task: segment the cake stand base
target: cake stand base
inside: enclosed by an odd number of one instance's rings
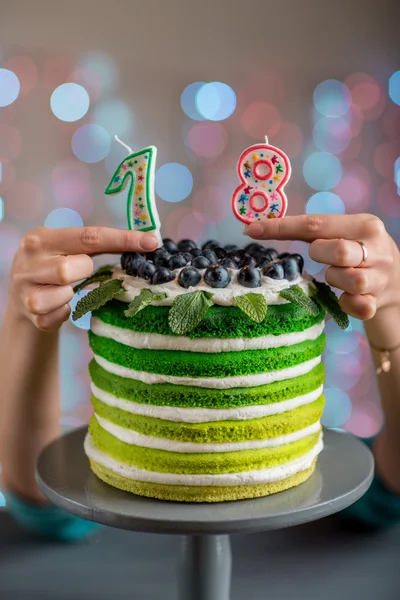
[[[40,489],[54,504],[79,517],[114,527],[138,531],[184,535],[180,565],[179,582],[180,600],[229,600],[231,561],[229,534],[272,530],[297,525],[318,519],[340,511],[358,500],[367,490],[372,480],[374,464],[372,454],[363,443],[351,435],[343,432],[328,430],[324,432],[325,449],[320,456],[314,474],[304,483],[297,487],[265,498],[213,504],[188,504],[154,500],[137,496],[112,488],[98,479],[91,471],[83,449],[83,443],[86,427],[63,436],[48,446],[39,457],[37,468],[37,479]]]

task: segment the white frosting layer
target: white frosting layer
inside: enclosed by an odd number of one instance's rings
[[[276,447],[294,442],[316,433],[320,431],[321,426],[319,421],[310,426],[297,431],[274,438],[269,438],[262,440],[255,440],[232,443],[200,443],[182,442],[171,439],[157,437],[144,435],[132,430],[117,425],[95,414],[95,416],[102,428],[119,440],[128,444],[148,448],[180,453],[227,453],[231,452]]]
[[[216,389],[225,389],[239,387],[252,387],[270,383],[281,380],[294,378],[307,373],[321,362],[321,356],[312,359],[295,366],[283,369],[261,373],[220,378],[197,378],[174,376],[137,371],[112,363],[100,356],[94,355],[96,362],[107,371],[116,375],[127,378],[141,381],[148,384],[169,383],[176,385],[181,385],[201,387]]]
[[[205,353],[213,353],[248,350],[265,349],[294,345],[309,340],[315,340],[322,334],[325,325],[324,321],[303,331],[276,335],[267,335],[254,338],[235,338],[231,339],[209,338],[198,338],[192,339],[182,336],[165,335],[150,333],[140,333],[107,324],[95,317],[91,318],[91,329],[96,335],[112,339],[127,346],[139,349],[168,350],[176,350]]]
[[[100,389],[91,382],[91,389],[94,396],[106,405],[134,414],[176,422],[199,423],[232,420],[248,420],[265,417],[275,414],[281,414],[285,412],[313,402],[319,398],[323,391],[323,385],[317,389],[304,395],[291,399],[264,405],[253,405],[227,409],[209,408],[187,408],[168,406],[161,406],[139,403],[124,399],[119,398],[107,392]]]
[[[199,475],[164,473],[135,468],[123,463],[119,462],[96,448],[90,435],[86,435],[84,448],[87,456],[99,464],[115,473],[128,479],[145,482],[174,485],[209,486],[222,486],[259,484],[277,481],[287,478],[297,473],[310,468],[315,458],[323,450],[322,432],[319,440],[313,449],[302,457],[278,466],[264,469],[236,473]]]
[[[113,275],[114,278],[123,278],[123,287],[127,290],[125,294],[118,296],[118,300],[125,302],[130,302],[140,293],[143,288],[149,289],[155,293],[163,293],[167,294],[167,298],[162,301],[151,303],[155,305],[164,305],[169,306],[177,296],[196,291],[207,291],[213,294],[212,302],[217,305],[226,306],[233,305],[233,298],[237,296],[244,295],[252,292],[264,295],[269,305],[276,304],[284,304],[288,302],[279,296],[279,292],[293,285],[299,285],[308,295],[308,287],[310,280],[307,275],[299,277],[294,281],[272,279],[264,276],[262,286],[255,288],[247,288],[238,283],[237,278],[238,270],[233,270],[229,269],[232,279],[229,285],[225,288],[212,288],[206,284],[202,279],[198,285],[186,289],[180,286],[177,279],[165,284],[159,285],[150,285],[149,282],[141,278],[127,275],[121,268],[115,267]],[[178,275],[180,270],[176,270]]]

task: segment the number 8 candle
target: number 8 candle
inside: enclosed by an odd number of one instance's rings
[[[254,221],[260,221],[266,218],[280,218],[284,216],[287,208],[287,199],[283,189],[291,174],[291,166],[288,157],[279,149],[269,144],[266,136],[264,143],[251,146],[242,153],[238,162],[238,175],[242,182],[235,190],[232,197],[232,206],[235,216],[244,223],[248,224]]]

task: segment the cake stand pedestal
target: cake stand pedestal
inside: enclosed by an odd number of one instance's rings
[[[40,489],[54,504],[79,517],[117,528],[146,532],[184,535],[183,539],[179,575],[180,600],[230,600],[231,556],[229,533],[249,533],[278,529],[316,520],[342,510],[356,501],[366,492],[372,480],[374,464],[372,454],[364,444],[350,434],[329,430],[324,433],[325,448],[318,461],[315,472],[306,482],[297,487],[265,498],[213,504],[188,504],[154,500],[137,496],[112,488],[98,479],[91,471],[83,449],[86,427],[63,436],[48,446],[39,457],[37,468],[37,478]]]

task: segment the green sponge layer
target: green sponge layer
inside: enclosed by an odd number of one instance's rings
[[[321,334],[316,340],[308,340],[292,346],[259,350],[249,350],[237,352],[227,352],[216,354],[211,354],[177,351],[138,349],[126,346],[111,339],[96,335],[89,331],[89,343],[94,353],[113,363],[130,369],[163,375],[197,377],[226,377],[268,372],[287,368],[307,361],[322,355],[325,343],[325,334]]]
[[[169,439],[182,442],[213,443],[239,442],[253,440],[261,440],[269,438],[273,438],[306,428],[320,420],[324,407],[324,398],[322,394],[316,401],[283,413],[255,419],[239,421],[217,421],[201,423],[191,423],[168,421],[162,419],[133,414],[108,405],[92,396],[92,402],[95,412],[101,417],[118,425],[145,435]]]
[[[300,332],[322,321],[325,315],[323,310],[316,316],[311,316],[303,309],[290,303],[279,305],[269,305],[267,315],[262,323],[254,322],[237,307],[224,307],[215,305],[210,307],[205,317],[199,325],[187,335],[192,338],[204,337],[219,338],[235,338],[246,337],[250,338],[262,336],[269,334],[279,335],[285,333]],[[153,333],[168,335],[175,335],[168,325],[168,319],[169,307],[157,306],[149,306],[132,317],[126,318],[124,314],[128,304],[115,300],[93,312],[93,315],[108,324],[138,332]]]
[[[311,451],[318,441],[320,434],[317,433],[292,443],[272,448],[219,453],[184,454],[140,447],[122,442],[104,430],[99,424],[96,418],[92,417],[89,425],[89,429],[96,447],[116,460],[127,465],[151,471],[186,474],[210,474],[233,473],[268,468],[283,464],[296,459]]]

